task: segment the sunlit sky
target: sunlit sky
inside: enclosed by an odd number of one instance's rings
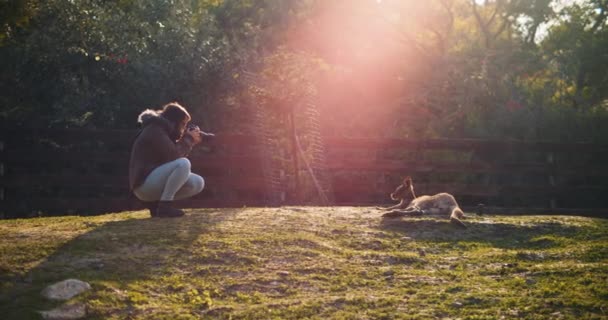
[[[555,0],[552,2],[556,3],[557,6],[562,6],[574,3],[581,3],[585,0]],[[478,4],[482,4],[488,0],[476,0],[474,1]],[[381,2],[381,0],[378,0],[378,2]]]
[[[554,25],[557,21],[554,20],[540,25],[537,31],[535,41],[537,42],[541,41],[547,34],[550,27]],[[585,2],[587,0],[553,0],[552,5],[555,11],[559,11],[565,7],[576,3],[580,4]],[[489,0],[474,0],[477,4],[482,5]],[[524,22],[526,18],[520,18],[519,21]],[[380,2],[383,0],[378,0],[376,1]]]

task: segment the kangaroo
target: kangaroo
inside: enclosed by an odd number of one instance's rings
[[[398,186],[390,195],[391,199],[401,203],[387,208],[380,208],[389,211],[382,216],[385,217],[420,216],[425,214],[438,215],[444,215],[449,216],[451,223],[463,228],[468,228],[461,220],[465,218],[464,214],[457,203],[453,195],[446,193],[441,193],[430,196],[426,195],[416,197],[411,177],[407,176],[404,180],[402,184]]]

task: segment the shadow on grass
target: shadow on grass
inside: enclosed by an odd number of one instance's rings
[[[468,229],[462,229],[450,224],[449,220],[437,218],[402,218],[398,219],[386,218],[380,222],[380,229],[401,233],[405,236],[418,240],[433,242],[441,242],[452,241],[485,243],[493,247],[508,249],[539,249],[560,246],[559,239],[563,238],[574,239],[587,236],[585,228],[572,225],[566,225],[550,221],[544,222],[536,222],[528,224],[513,224],[501,222],[491,223],[469,220],[465,220]]]
[[[3,285],[0,292],[0,312],[2,319],[40,319],[39,310],[47,310],[59,306],[61,302],[46,301],[40,294],[41,290],[50,284],[70,278],[75,278],[92,283],[108,282],[118,286],[117,290],[125,290],[130,283],[153,278],[154,276],[170,274],[178,267],[189,263],[189,249],[193,246],[204,247],[204,243],[197,243],[197,239],[221,222],[234,216],[240,209],[224,209],[213,211],[195,209],[184,217],[169,219],[132,219],[120,221],[102,222],[97,224],[85,222],[92,230],[80,235],[61,246],[25,275],[9,276],[8,282]]]

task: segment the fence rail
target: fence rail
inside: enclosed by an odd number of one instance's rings
[[[45,214],[92,214],[142,208],[142,204],[129,193],[128,186],[128,164],[130,147],[137,130],[115,130],[39,129],[35,130],[0,130],[0,215],[7,217],[18,217]],[[203,207],[213,207],[253,205],[264,205],[262,190],[259,186],[264,184],[264,176],[258,171],[263,160],[255,149],[256,142],[254,137],[241,135],[224,135],[218,137],[213,145],[195,149],[190,156],[193,171],[202,174],[207,185],[202,193],[184,202],[184,206]]]
[[[458,139],[432,139],[428,140],[365,138],[360,139],[328,137],[325,141],[327,149],[331,151],[328,157],[328,166],[333,174],[334,193],[337,204],[371,204],[387,201],[387,194],[391,192],[403,176],[409,175],[413,177],[418,195],[451,192],[466,207],[474,207],[479,203],[506,208],[525,207],[538,212],[561,212],[565,210],[597,212],[608,207],[605,195],[608,190],[608,146],[586,143],[568,143]]]
[[[322,168],[331,186],[331,198],[335,205],[366,205],[390,203],[388,195],[405,175],[412,175],[418,195],[445,192],[453,193],[464,208],[473,208],[480,202],[495,209],[526,208],[527,212],[550,212],[585,211],[604,216],[608,213],[608,146],[584,143],[497,141],[462,139],[441,139],[421,140],[407,139],[323,137],[326,168]],[[132,130],[0,130],[0,215],[6,217],[32,216],[41,212],[45,214],[92,214],[142,208],[142,204],[129,194],[127,182],[129,150],[136,131]],[[268,155],[254,135],[219,135],[212,146],[195,149],[190,157],[194,171],[205,177],[206,187],[202,193],[184,202],[185,207],[223,207],[256,206],[297,203],[276,203],[276,199],[289,197],[273,197],[265,193],[279,191],[285,193],[294,192],[291,181],[289,152]],[[270,163],[282,167],[275,171],[282,174],[272,178],[273,188],[268,188],[268,179],[262,168]],[[303,179],[300,188],[315,188]],[[302,169],[298,174],[303,177],[310,173]]]

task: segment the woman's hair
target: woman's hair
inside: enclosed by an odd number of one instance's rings
[[[179,123],[185,119],[189,121],[191,120],[191,117],[187,110],[179,104],[175,102],[171,102],[163,106],[161,113],[160,111],[160,116],[174,123]]]

